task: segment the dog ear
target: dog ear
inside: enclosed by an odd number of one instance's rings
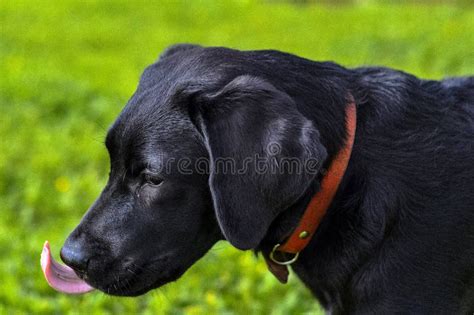
[[[240,249],[253,249],[261,242],[271,223],[279,213],[294,204],[315,178],[327,154],[325,149],[319,140],[319,133],[310,121],[300,113],[291,97],[264,80],[259,78],[248,76],[239,76],[215,93],[202,93],[195,98],[195,106],[191,113],[192,118],[203,136],[210,158],[210,174],[209,183],[218,222],[225,237],[231,244]]]

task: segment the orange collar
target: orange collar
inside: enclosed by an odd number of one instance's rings
[[[265,257],[270,271],[275,275],[280,282],[286,283],[288,278],[288,271],[287,267],[296,261],[300,252],[308,245],[332,202],[341,181],[345,173],[351,154],[355,136],[356,126],[356,107],[353,100],[348,105],[346,111],[346,124],[347,140],[345,144],[332,161],[326,175],[321,181],[320,189],[311,199],[298,225],[292,233],[283,244],[276,244],[268,257]],[[284,257],[284,254],[292,254],[292,258],[284,261],[278,260],[277,257]]]

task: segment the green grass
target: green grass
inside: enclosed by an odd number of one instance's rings
[[[252,1],[232,2],[196,1],[151,3],[147,1],[6,1],[0,2],[0,250],[0,313],[143,313],[194,314],[291,314],[320,311],[310,294],[293,275],[289,285],[280,285],[266,269],[264,263],[249,252],[240,252],[221,242],[177,282],[138,298],[116,298],[97,293],[81,296],[67,296],[55,292],[46,285],[39,267],[39,256],[44,240],[49,239],[57,256],[61,244],[105,184],[109,160],[102,142],[107,129],[134,90],[139,76],[144,67],[155,60],[164,47],[175,42],[192,42],[207,45],[221,45],[245,49],[275,48],[317,60],[333,60],[347,66],[375,64],[398,68],[426,78],[472,74],[474,70],[474,13],[471,7],[404,5],[381,5],[369,0],[358,6],[294,6],[286,4],[259,4]]]

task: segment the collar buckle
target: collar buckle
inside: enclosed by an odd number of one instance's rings
[[[275,256],[275,254],[280,246],[280,244],[276,244],[271,251],[269,256],[272,261],[277,264],[283,266],[287,266],[292,264],[297,261],[297,260],[299,256],[299,252],[295,253],[293,257],[291,259],[284,261],[278,260]]]

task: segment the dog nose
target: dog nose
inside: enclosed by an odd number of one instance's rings
[[[73,269],[80,274],[84,274],[87,270],[88,263],[90,258],[87,252],[83,246],[81,246],[79,240],[69,237],[66,241],[60,252],[60,256],[64,263]]]

